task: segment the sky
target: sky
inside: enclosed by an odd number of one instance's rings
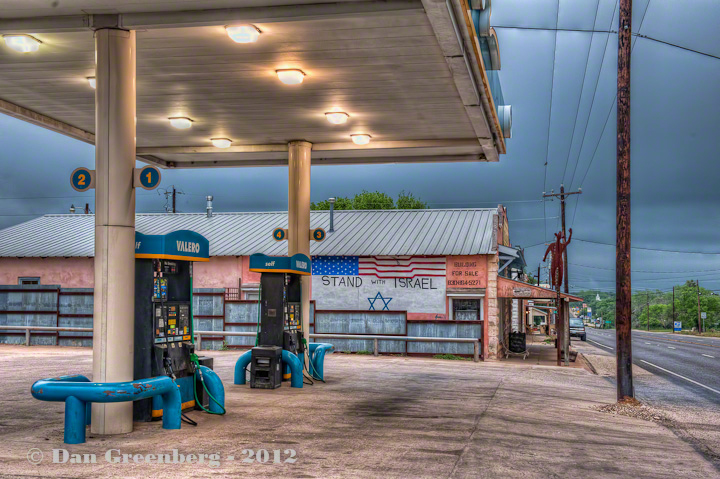
[[[502,66],[500,73],[504,97],[513,106],[513,134],[499,163],[344,166],[313,166],[312,171],[312,201],[334,196],[350,196],[363,190],[379,190],[395,196],[402,190],[410,191],[435,208],[493,207],[500,203],[508,207],[511,243],[524,248],[529,271],[537,271],[547,242],[559,228],[559,201],[541,201],[543,192],[558,191],[562,182],[568,190],[583,189],[567,201],[567,220],[574,233],[569,252],[571,289],[614,290],[615,193],[617,8],[614,0],[493,0],[491,21],[499,37]],[[720,3],[716,0],[634,0],[633,32],[685,48],[681,49],[637,35],[633,46],[631,96],[633,290],[667,289],[688,279],[698,279],[704,288],[720,290],[720,59],[687,50],[691,49],[720,58]],[[45,213],[66,213],[72,203],[78,208],[93,202],[92,193],[77,194],[69,185],[68,173],[78,166],[94,167],[94,147],[86,144],[0,114],[0,229]],[[178,196],[178,212],[204,212],[204,195],[213,194],[215,211],[275,211],[287,209],[287,170],[283,167],[204,170],[163,170],[162,188],[174,185],[186,194]],[[139,191],[137,198],[137,212],[164,212],[165,199],[156,192]],[[599,30],[595,33],[570,30]]]

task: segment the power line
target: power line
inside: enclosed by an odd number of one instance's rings
[[[720,253],[716,252],[708,252],[688,251],[672,250],[656,248],[643,247],[633,246],[632,249],[633,249],[662,252],[684,254],[690,254],[713,255],[720,255]],[[596,244],[607,246],[617,246],[613,243],[607,243],[598,241],[588,240],[577,238],[573,238],[574,240],[583,242],[587,243]]]
[[[542,217],[530,218],[512,219],[507,220],[509,221],[529,221],[542,220],[559,218],[559,216],[556,216],[552,217]]]
[[[562,177],[562,182],[564,183],[566,173],[570,155],[572,150],[577,123],[581,102],[583,97],[585,81],[589,65],[590,56],[595,35],[592,35],[590,41],[586,58],[586,63],[581,83],[581,91],[578,100],[572,133],[565,165]],[[596,5],[596,9],[593,24],[593,28],[597,20],[600,0],[597,0]]]
[[[607,55],[607,48],[609,41],[609,34],[606,38],[600,65],[595,82],[591,104],[589,109],[584,128],[580,147],[576,158],[570,183],[570,187],[572,188],[574,179],[583,149],[585,140],[587,136],[587,130],[594,107],[594,103],[597,96],[597,92],[600,78],[604,64],[605,59]],[[618,5],[616,1],[611,18],[611,26],[614,21]],[[577,209],[577,203],[574,209],[572,224],[574,224],[575,212]]]
[[[498,29],[507,29],[530,30],[544,31],[567,32],[572,32],[595,33],[604,33],[608,34],[613,33],[617,33],[617,31],[611,30],[580,29],[564,28],[529,27],[525,26],[504,26],[492,25],[493,28]],[[597,7],[596,9],[596,17],[597,15]]]
[[[642,35],[636,32],[635,36],[648,40],[649,40],[663,44],[694,53],[712,58],[720,60],[720,56],[718,56],[705,52],[700,51],[669,42],[645,35]]]
[[[550,106],[549,107],[547,132],[546,151],[546,155],[544,165],[543,194],[545,193],[547,184],[547,176],[549,156],[550,136],[552,120],[553,95],[554,91],[554,83],[556,60],[557,45],[558,35],[557,31],[559,19],[560,0],[558,0],[557,3],[554,42],[551,81]],[[544,239],[547,240],[547,223],[546,219],[543,223],[544,227]],[[546,218],[546,206],[545,199],[543,196],[543,217]]]
[[[634,270],[633,268],[632,272],[645,273],[673,274],[690,273],[713,272],[720,272],[720,269],[699,270],[677,271],[660,271],[638,270]],[[576,263],[569,263],[575,266],[583,267],[602,270],[615,271],[615,268],[605,268],[596,266],[592,266]]]
[[[597,142],[594,151],[584,175],[580,183],[579,188],[581,188],[589,172],[596,155],[600,143],[604,135],[613,107],[616,103],[617,99],[617,91],[610,106],[607,118]],[[648,2],[641,18],[640,24],[636,35],[640,35],[646,15],[652,0],[648,0]],[[574,224],[574,221],[579,203],[578,199],[573,212],[573,218],[570,224]],[[634,50],[636,42],[633,42],[631,46],[631,55]],[[579,155],[576,165],[579,163]],[[588,118],[588,124],[589,122],[589,116]],[[573,175],[573,181],[574,179],[574,173]],[[600,75],[599,71],[598,75]],[[586,128],[587,130],[587,123]],[[572,187],[572,180],[571,185]]]

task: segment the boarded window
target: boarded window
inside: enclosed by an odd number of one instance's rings
[[[453,312],[453,320],[481,320],[481,299],[471,299],[453,298],[452,302]]]

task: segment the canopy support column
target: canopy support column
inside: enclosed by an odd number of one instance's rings
[[[288,145],[289,184],[288,207],[288,256],[300,253],[310,256],[310,193],[311,171],[311,154],[312,144],[305,141],[291,141]],[[302,276],[301,280],[302,322],[302,329],[307,348],[310,342],[309,334],[310,312],[311,276]]]
[[[105,27],[95,31],[96,63],[96,169],[94,291],[93,356],[93,382],[125,382],[133,380],[134,333],[135,231],[135,191],[133,185],[133,170],[135,163],[136,70],[136,47],[135,32]],[[117,434],[133,431],[133,402],[116,403],[93,403],[91,431],[97,434]]]

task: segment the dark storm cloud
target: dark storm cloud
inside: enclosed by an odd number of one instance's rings
[[[513,138],[508,141],[508,153],[496,164],[381,165],[375,166],[325,166],[312,168],[313,201],[336,195],[351,195],[364,189],[396,193],[408,189],[436,208],[509,206],[512,243],[527,247],[528,269],[536,270],[545,248],[542,244],[559,228],[559,202],[538,202],[544,190],[556,189],[564,181],[567,189],[583,187],[583,194],[568,201],[568,220],[577,239],[569,248],[573,290],[593,286],[606,290],[614,287],[615,181],[615,76],[617,43],[615,34],[547,31],[497,28],[502,54],[501,79],[505,97],[513,106]],[[720,60],[639,38],[633,50],[632,95],[632,156],[633,244],[638,247],[699,252],[720,252],[719,126],[720,122]],[[21,215],[67,212],[72,202],[78,207],[94,200],[92,194],[78,194],[68,184],[69,173],[77,166],[94,167],[93,147],[7,117],[0,117],[0,198],[35,198],[30,200],[0,200],[0,228],[32,218]],[[174,184],[188,194],[178,197],[180,211],[204,211],[204,194],[214,194],[216,211],[286,210],[288,172],[283,168],[203,170],[163,170],[163,188]],[[720,56],[720,3],[706,0],[680,2],[652,1],[635,0],[633,28],[646,35]],[[617,30],[617,13],[612,0],[563,0],[549,0],[497,0],[493,2],[493,25],[552,28],[571,29]],[[633,250],[634,287],[665,289],[695,276],[709,289],[720,289],[720,256],[661,252],[639,249]],[[164,200],[154,192],[138,192],[137,211],[163,211]],[[547,125],[552,103],[552,121]]]

